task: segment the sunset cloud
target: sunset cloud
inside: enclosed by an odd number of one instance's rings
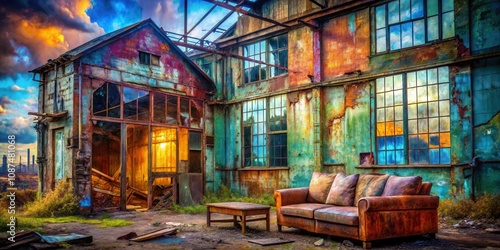
[[[4,96],[0,98],[0,116],[4,116],[7,112],[7,107],[10,103],[11,104],[15,103],[6,96]]]

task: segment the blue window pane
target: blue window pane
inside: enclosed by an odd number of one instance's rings
[[[402,150],[396,150],[395,152],[396,164],[404,164],[404,151]]]
[[[377,29],[382,28],[386,26],[386,14],[385,5],[383,5],[376,7],[376,11],[375,9],[376,15],[376,27]]]
[[[410,158],[409,156],[410,165],[411,164],[417,164],[418,162],[418,151],[416,150],[410,150],[409,153]]]
[[[427,149],[422,149],[420,150],[419,151],[418,160],[419,164],[429,164],[429,153]]]
[[[401,48],[401,32],[400,27],[399,25],[395,25],[390,27],[390,49],[392,50],[396,50]]]
[[[397,149],[404,149],[404,137],[402,136],[396,136],[395,147]]]
[[[413,44],[413,26],[412,22],[407,23],[401,24],[401,32],[402,48],[411,47]]]
[[[386,149],[385,144],[385,138],[383,137],[379,137],[378,139],[377,137],[378,150],[384,150]]]
[[[421,0],[412,0],[411,9],[412,15],[412,19],[420,18],[423,17],[423,13],[424,13],[423,9],[424,9],[423,5],[423,1]]]
[[[416,135],[412,135],[410,136],[409,137],[409,147],[412,149],[418,148],[419,142],[419,140],[417,136]]]
[[[455,33],[454,32],[454,14],[453,12],[449,12],[442,15],[442,29],[443,39],[453,37]]]
[[[425,27],[424,20],[418,20],[420,21],[415,21],[413,24],[414,37],[413,38],[415,47],[417,45],[425,44]]]
[[[378,152],[378,164],[381,165],[385,165],[386,163],[386,155],[385,151],[380,151],[382,152]]]
[[[439,138],[439,134],[431,134],[429,140],[430,147],[439,147],[439,142],[440,144]]]
[[[429,152],[430,164],[439,164],[439,149],[430,149]]]
[[[395,148],[395,140],[394,136],[390,136],[392,137],[386,137],[386,149],[389,150],[394,150]]]
[[[393,1],[388,4],[388,10],[389,24],[391,24],[399,22],[399,1]]]
[[[449,164],[451,163],[450,156],[450,149],[448,148],[443,148],[441,149],[440,150],[440,163],[443,164]]]
[[[395,163],[395,155],[394,151],[387,151],[387,165],[394,165]]]
[[[381,29],[376,31],[377,47],[376,49],[377,53],[381,52],[385,52],[387,48],[386,41],[386,31],[385,29]]]
[[[421,134],[423,135],[419,135],[419,148],[428,148],[428,135],[426,134]]]
[[[400,3],[400,16],[401,22],[405,21],[410,20],[411,16],[411,11],[410,0],[401,0]]]

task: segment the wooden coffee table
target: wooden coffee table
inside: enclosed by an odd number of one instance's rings
[[[269,231],[270,225],[269,212],[271,207],[267,205],[263,205],[251,203],[241,202],[222,202],[220,203],[212,203],[206,204],[207,208],[207,226],[210,227],[212,222],[233,222],[235,227],[239,221],[237,217],[240,216],[242,229],[242,234],[245,234],[246,223],[253,221],[266,220],[266,230]],[[233,219],[223,219],[215,220],[211,219],[211,213],[217,213],[222,214],[233,215]],[[265,217],[250,218],[248,219],[245,217],[249,216],[253,216],[255,215],[265,215]]]

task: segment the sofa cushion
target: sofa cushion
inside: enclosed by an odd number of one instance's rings
[[[354,205],[357,206],[357,202],[360,198],[372,196],[379,196],[383,193],[386,182],[390,175],[384,174],[385,175],[377,174],[363,174],[359,176],[356,188],[354,201]]]
[[[352,206],[353,204],[355,194],[355,190],[359,175],[360,174],[355,174],[347,176],[343,173],[339,172],[337,175],[332,185],[327,197],[326,204],[329,204],[343,206]]]
[[[419,195],[430,195],[431,187],[432,189],[432,183],[430,182],[422,182],[422,184],[421,188],[419,192]]]
[[[390,176],[387,181],[382,196],[406,195],[415,195],[419,193],[422,183],[422,178],[419,176],[412,176],[404,177],[394,176]]]
[[[358,208],[353,206],[335,206],[326,208],[319,209],[314,211],[314,219],[318,220],[330,222],[347,225],[355,226],[359,225]]]
[[[311,179],[309,187],[309,193],[307,197],[307,202],[320,203],[325,203],[326,201],[327,196],[331,186],[335,178],[336,174],[332,174],[324,173],[314,172]]]
[[[322,204],[318,203],[302,203],[300,204],[296,204],[284,206],[281,207],[281,213],[285,215],[295,216],[299,217],[308,218],[313,218],[315,209],[319,209],[329,207],[331,207],[331,205]]]

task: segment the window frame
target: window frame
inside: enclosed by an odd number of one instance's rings
[[[372,7],[372,43],[373,55],[387,53],[425,45],[430,43],[447,39],[453,39],[455,36],[455,19],[454,4],[453,0],[394,0]],[[391,28],[399,26],[399,47],[392,48],[391,37]],[[411,24],[411,45],[405,46],[404,44],[403,25]],[[423,42],[415,44],[416,39],[415,24],[423,21],[422,27]],[[414,1],[422,1],[422,16],[412,17],[413,13],[412,9]],[[401,1],[407,1],[409,5],[409,18],[402,20],[401,15]],[[398,2],[397,11],[397,17],[398,21],[391,22],[390,4]],[[437,36],[429,38],[431,33],[430,28],[435,26],[435,24],[429,24],[432,19],[437,20]],[[450,16],[450,12],[452,16],[451,22],[449,22],[451,31],[447,31],[444,27],[446,23],[443,17]],[[435,2],[436,13],[430,13],[429,4]],[[383,20],[378,17],[379,10],[384,16]],[[448,8],[445,10],[445,4]],[[379,39],[379,30],[381,34]]]
[[[286,94],[279,95],[261,98],[248,101],[242,103],[241,116],[241,138],[242,168],[276,168],[288,166],[288,145],[287,140],[288,130],[287,117],[288,99]],[[265,155],[254,157],[253,154],[257,147],[263,148]],[[256,136],[264,136],[263,143],[254,146],[253,142]],[[275,110],[280,109],[283,114],[273,121],[272,111],[277,111]],[[264,111],[264,116],[260,118],[257,117],[257,121],[247,122],[250,117],[254,117],[259,116],[259,111]],[[262,123],[264,131],[255,133],[255,127],[258,127],[258,123]],[[253,164],[255,159],[263,159],[266,163],[261,165]],[[281,140],[281,144],[272,145],[272,137],[277,138],[277,141]],[[272,129],[271,124],[277,121],[279,122],[274,124],[275,128],[280,123],[280,129]],[[263,108],[254,108],[259,102],[263,102]],[[273,105],[279,97],[281,103],[279,106],[275,104]],[[250,133],[248,139],[244,138],[247,136],[246,129],[250,129]],[[246,154],[249,149],[249,156]],[[278,155],[277,150],[281,150]],[[285,121],[284,125],[281,121]],[[273,149],[275,152],[271,153]]]
[[[158,55],[151,53],[138,50],[139,56],[139,63],[143,65],[149,65],[160,66],[160,55]],[[147,57],[147,59],[143,59],[143,57]]]
[[[447,66],[430,68],[377,78],[374,83],[374,91],[375,141],[375,159],[376,165],[385,166],[398,166],[402,165],[423,166],[435,165],[436,166],[450,165],[452,152],[451,141],[451,92],[452,84],[450,76],[450,68]],[[396,104],[391,104],[396,102],[393,94],[390,94],[391,105],[387,105],[387,92],[402,91],[401,95],[402,103],[398,106],[402,106],[402,133],[397,134],[396,122],[398,122],[395,111]],[[387,79],[396,77],[401,76],[402,89],[394,89],[393,87],[389,90],[384,87],[379,87],[379,80],[387,87]],[[426,162],[418,157],[412,159],[412,154],[419,151],[423,151],[427,150]],[[388,144],[380,146],[381,142],[384,144],[388,137],[393,137],[393,148],[386,149]],[[391,151],[394,155],[394,162],[390,163],[385,153]],[[425,70],[425,84],[421,83],[416,83],[422,78],[417,75]],[[430,120],[438,120],[435,130],[431,130]],[[396,155],[398,150],[403,152],[402,162],[398,162],[398,159]],[[393,108],[393,116],[388,121],[387,110]],[[402,149],[398,148],[397,137],[402,137]],[[438,151],[437,162],[433,162],[431,154],[435,154]],[[430,104],[437,104],[437,111],[430,108]],[[427,144],[421,147],[422,141],[419,139],[427,137],[427,140],[421,140]],[[428,80],[435,72],[435,81]],[[420,126],[420,122],[425,125],[425,129],[421,130]],[[437,92],[435,97],[431,96],[436,92],[427,91],[430,89]],[[419,94],[425,92],[425,96],[419,97]],[[386,132],[391,130],[386,128],[392,126],[392,132]],[[442,154],[447,154],[448,157],[444,159]],[[390,126],[386,125],[391,122],[395,124]],[[433,144],[431,136],[434,136],[434,144]],[[381,161],[382,154],[385,160]],[[436,134],[438,141],[436,145]],[[420,106],[424,107],[420,111]],[[385,129],[381,133],[380,129]],[[417,124],[410,125],[412,122]],[[443,123],[440,120],[444,118]],[[379,106],[380,102],[384,103]],[[391,80],[391,84],[395,81]]]
[[[252,59],[282,67],[288,68],[288,51],[289,47],[288,38],[288,33],[285,33],[251,43],[241,46],[241,52],[243,57]],[[288,73],[286,70],[276,68],[272,66],[243,59],[242,61],[243,85],[257,82],[284,75]],[[256,80],[250,79],[251,73],[247,75],[246,71],[253,68],[258,69],[258,76]],[[284,52],[282,51],[286,51],[286,62],[279,62],[279,54]],[[278,64],[271,63],[272,57],[272,53],[278,53]],[[271,42],[273,39],[277,39],[277,48],[271,48]],[[285,46],[279,47],[281,39],[286,39]],[[262,46],[264,47],[264,51],[262,51]]]

